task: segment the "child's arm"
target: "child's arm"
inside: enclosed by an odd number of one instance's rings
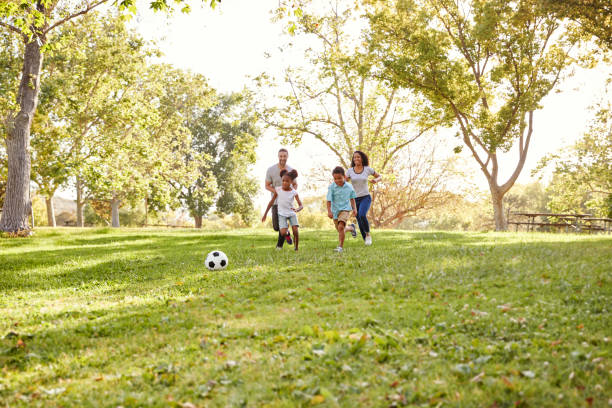
[[[327,206],[328,216],[329,218],[333,218],[333,215],[331,209],[331,201],[327,201]]]
[[[262,222],[265,222],[267,215],[268,212],[273,205],[275,200],[276,200],[278,194],[275,190],[274,194],[267,207],[262,218]]]
[[[351,197],[350,202],[352,209],[352,213],[355,218],[357,215],[356,203],[354,198],[352,198]]]
[[[295,197],[296,200],[299,206],[300,207],[294,208],[292,208],[293,211],[298,212],[302,210],[303,208],[303,206],[298,194],[296,194]]]

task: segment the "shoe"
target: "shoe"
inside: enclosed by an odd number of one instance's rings
[[[354,223],[353,223],[349,225],[353,226],[352,227],[352,230],[350,232],[353,238],[356,238],[357,234],[356,232],[356,228]]]
[[[343,252],[343,248],[339,246],[333,250],[336,252],[341,253]]]
[[[275,248],[278,252],[278,250],[282,250],[282,247],[278,246],[275,247]]]
[[[289,245],[292,245],[293,244],[292,239],[289,233],[285,236],[285,238],[286,240]]]
[[[372,245],[372,240],[371,236],[366,236],[365,241],[365,245],[368,246]]]

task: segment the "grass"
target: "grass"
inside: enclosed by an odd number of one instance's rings
[[[264,230],[218,233],[192,231],[39,229],[33,239],[0,239],[0,406],[216,407],[382,406],[509,407],[608,407],[611,389],[612,236],[497,233],[467,233],[376,231],[372,248],[348,238],[345,254],[332,253],[337,237],[330,231],[303,231],[300,251],[274,251],[275,235]],[[225,271],[209,272],[202,261],[213,248],[227,252],[231,264]]]

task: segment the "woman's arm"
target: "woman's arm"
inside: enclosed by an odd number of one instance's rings
[[[382,176],[374,171],[375,172],[371,175],[375,178],[369,180],[370,182],[374,184],[380,182],[382,180]]]

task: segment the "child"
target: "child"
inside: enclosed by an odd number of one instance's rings
[[[333,219],[339,235],[339,246],[333,250],[342,253],[345,235],[345,231],[349,231],[354,239],[356,236],[355,224],[351,224],[347,226],[347,222],[351,214],[351,209],[353,217],[357,215],[355,200],[356,194],[351,184],[345,182],[345,173],[343,167],[335,167],[332,172],[334,182],[329,186],[327,196],[327,203],[328,217]]]
[[[290,245],[292,242],[291,236],[288,230],[288,225],[290,222],[293,232],[294,249],[298,252],[299,236],[298,228],[299,226],[296,213],[303,209],[301,201],[296,190],[293,189],[292,185],[298,174],[296,170],[288,171],[285,169],[280,172],[282,183],[280,187],[275,187],[275,193],[270,201],[262,218],[262,222],[265,222],[268,212],[278,198],[278,218],[281,236],[282,234]],[[300,207],[294,208],[293,203],[294,197]],[[282,249],[281,245],[276,247],[277,250]]]

